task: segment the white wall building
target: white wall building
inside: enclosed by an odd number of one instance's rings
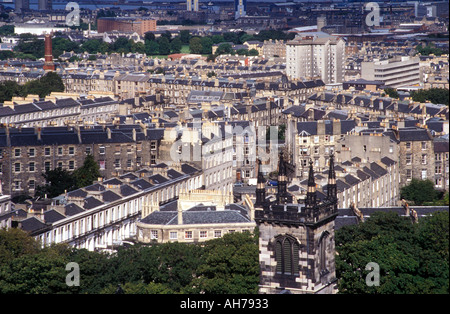
[[[419,57],[402,56],[386,60],[375,59],[374,61],[361,63],[361,78],[367,80],[380,81],[384,82],[386,86],[395,88],[420,84],[420,62]]]
[[[32,210],[28,211],[27,218],[19,221],[18,227],[26,231],[40,242],[42,246],[47,246],[53,243],[66,243],[76,248],[84,248],[90,250],[112,250],[124,241],[136,239],[136,222],[142,215],[146,215],[159,208],[159,205],[177,199],[180,193],[200,188],[203,184],[202,179],[202,172],[186,164],[181,164],[177,170],[164,168],[156,169],[152,171],[142,170],[136,173],[129,173],[117,178],[113,178],[84,188],[69,192],[61,197],[65,205],[52,205],[45,211],[32,214]]]
[[[342,39],[327,35],[321,32],[313,32],[309,33],[304,33],[297,37],[293,40],[286,43],[286,75],[292,79],[303,79],[303,80],[320,77],[325,84],[343,82],[344,78],[345,43]]]

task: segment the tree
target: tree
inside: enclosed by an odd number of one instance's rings
[[[19,53],[28,54],[33,56],[38,59],[44,57],[45,49],[44,44],[44,40],[38,39],[35,35],[27,34],[21,34],[20,39],[18,43],[14,48],[14,51]]]
[[[48,198],[52,198],[60,195],[66,191],[71,191],[76,189],[76,181],[69,171],[58,168],[52,170],[48,170],[41,175],[46,179],[46,184],[43,186],[37,186],[35,196],[44,197],[46,194]]]
[[[145,53],[148,55],[155,55],[159,53],[159,46],[157,42],[155,41],[150,41],[146,40],[145,45]]]
[[[144,40],[147,41],[147,40],[150,41],[155,41],[156,37],[155,36],[152,32],[148,31],[150,32],[146,32],[144,35]]]
[[[172,35],[170,31],[166,30],[165,32],[161,34],[161,37],[166,37],[169,42],[171,41],[172,37]]]
[[[131,45],[133,42],[133,41],[128,39],[125,37],[119,37],[112,45],[112,50],[117,52],[120,53],[127,53],[131,51]]]
[[[17,82],[7,80],[9,81],[4,81],[0,82],[0,103],[3,103],[12,99],[12,97],[18,96],[22,96],[23,94],[23,88]]]
[[[24,231],[14,228],[7,229],[0,229],[0,259],[1,263],[7,263],[21,256],[35,253],[39,251],[39,244]]]
[[[250,49],[248,52],[248,56],[258,56],[259,54],[258,50],[254,49]]]
[[[52,92],[64,92],[65,89],[64,84],[61,78],[57,73],[53,72],[47,72],[45,75],[37,80],[33,80],[28,82],[24,84],[22,94],[26,95],[31,94],[37,94],[41,99],[48,95]]]
[[[201,54],[202,52],[203,47],[202,45],[201,38],[197,37],[192,37],[189,41],[189,48],[191,53],[194,54]]]
[[[0,52],[0,60],[4,60],[12,58],[14,58],[15,54],[11,51],[7,50],[3,50],[1,51]]]
[[[201,40],[201,47],[202,45],[201,53],[204,54],[211,54],[212,52],[212,48],[213,42],[211,38],[209,37],[202,37]]]
[[[427,90],[422,90],[412,91],[411,94],[413,100],[419,102],[423,102],[430,101],[431,103],[438,104],[444,104],[448,106],[449,106],[449,90],[445,88],[431,88]]]
[[[203,256],[204,263],[198,267],[198,278],[194,280],[194,285],[199,292],[218,294],[242,294],[257,293],[259,280],[259,265],[258,258],[259,254],[257,237],[256,233],[245,232],[239,233],[226,234],[221,238],[208,241],[205,245],[205,252]]]
[[[399,95],[396,89],[392,88],[385,88],[384,91],[389,97],[397,99],[399,98]]]
[[[74,178],[76,187],[79,188],[84,187],[90,185],[100,177],[101,177],[100,169],[98,163],[95,161],[93,156],[90,153],[85,159],[82,166],[74,171],[72,175]]]
[[[402,187],[400,191],[401,193],[401,198],[414,203],[414,205],[422,205],[426,202],[432,202],[438,199],[438,192],[434,188],[434,183],[430,180],[421,180],[413,178],[410,183],[406,186]]]
[[[145,52],[145,47],[144,43],[140,42],[136,42],[138,43],[133,43],[132,48],[132,52],[139,53],[140,53],[144,54]]]
[[[165,36],[160,36],[157,41],[159,46],[159,54],[163,55],[167,55],[170,54],[170,48],[171,50],[169,39]]]
[[[224,37],[221,35],[213,35],[212,38],[212,40],[214,44],[218,44],[225,41]]]
[[[185,45],[189,44],[189,41],[191,37],[190,32],[189,30],[181,30],[179,34],[179,37],[182,43],[183,44]]]
[[[84,51],[87,51],[88,53],[93,54],[99,52],[99,50],[100,46],[103,41],[100,39],[91,39],[86,41],[81,45],[81,49]]]
[[[14,35],[14,25],[10,24],[11,25],[5,24],[0,27],[0,36],[9,36]]]
[[[336,233],[336,274],[340,293],[388,293],[449,293],[449,261],[448,257],[449,235],[449,219],[448,212],[437,212],[429,217],[421,219],[419,224],[412,224],[409,218],[400,216],[393,212],[377,212],[364,222],[357,225],[341,227]],[[367,286],[366,277],[371,270],[366,270],[366,265],[371,262],[379,264],[380,274],[379,286]]]
[[[172,53],[180,53],[182,48],[182,42],[180,38],[178,37],[177,37],[173,39],[170,44],[170,49]]]
[[[57,59],[60,55],[64,53],[64,51],[69,52],[71,51],[78,52],[80,51],[80,47],[78,43],[72,42],[72,41],[62,37],[54,37],[52,40],[52,49],[53,57]]]
[[[227,43],[223,43],[225,44],[220,44],[216,50],[215,54],[217,55],[224,54],[229,54],[233,53],[233,50],[231,45]]]

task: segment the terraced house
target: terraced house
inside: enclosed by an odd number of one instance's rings
[[[0,109],[0,124],[18,127],[29,127],[38,126],[42,127],[51,126],[63,126],[69,124],[73,125],[82,122],[107,122],[111,121],[113,116],[119,113],[119,103],[111,97],[82,97],[78,94],[57,93],[53,93],[44,99],[40,99],[37,95],[29,95],[23,98],[19,97],[15,97],[10,101],[6,101]]]
[[[142,166],[157,165],[159,145],[163,135],[163,129],[149,129],[144,125],[110,125],[108,126],[99,126],[28,128],[0,128],[0,171],[4,192],[14,196],[23,194],[33,196],[37,186],[45,183],[41,174],[48,170],[60,168],[70,171],[74,170],[82,165],[86,155],[91,154],[98,163],[103,177],[107,179],[125,172],[138,170]]]
[[[61,195],[58,199],[58,205],[54,201],[41,211],[28,208],[26,213],[22,210],[18,212],[13,220],[15,226],[24,230],[34,237],[44,246],[54,243],[66,243],[73,247],[91,250],[111,250],[120,245],[125,241],[134,239],[136,235],[136,223],[141,214],[148,213],[161,205],[177,199],[180,192],[201,188],[202,182],[202,172],[197,169],[182,163],[177,170],[160,168],[148,169],[144,168],[136,172],[131,172]]]

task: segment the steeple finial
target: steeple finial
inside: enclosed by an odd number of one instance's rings
[[[313,165],[313,161],[311,160],[310,159],[309,164],[310,164],[309,171],[308,183],[306,201],[306,205],[309,206],[314,206],[316,203],[317,198],[316,193],[316,187],[314,175]]]
[[[337,194],[336,177],[334,166],[334,153],[331,153],[329,161],[329,171],[328,178],[327,195],[327,199],[332,200],[336,199],[337,198]]]
[[[255,207],[264,207],[265,201],[265,180],[261,170],[261,161],[258,157],[257,162],[258,171],[257,178],[256,197]]]

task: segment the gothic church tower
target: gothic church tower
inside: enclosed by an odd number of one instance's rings
[[[312,162],[310,165],[307,196],[304,204],[289,204],[278,202],[264,206],[262,210],[255,211],[255,219],[260,231],[259,247],[260,251],[260,293],[276,294],[286,290],[293,294],[308,293],[322,293],[329,294],[337,292],[336,286],[337,282],[335,274],[335,254],[334,223],[337,213],[336,183],[334,169],[334,159],[332,154],[330,160],[327,190],[327,198],[322,202],[318,202],[316,196],[316,187]],[[284,201],[285,186],[282,185],[278,195]]]

